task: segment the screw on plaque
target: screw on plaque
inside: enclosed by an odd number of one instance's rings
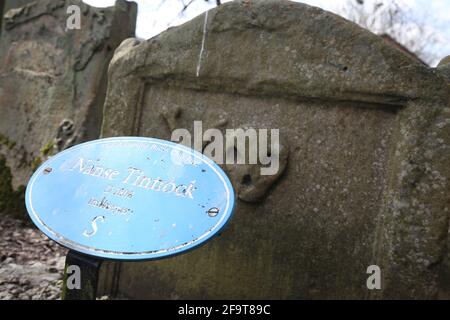
[[[48,168],[45,168],[43,172],[44,174],[48,174],[52,172],[52,168],[50,167],[46,167]]]
[[[216,207],[212,207],[214,208],[210,208],[207,212],[210,217],[214,217],[218,215],[219,211],[220,210]]]

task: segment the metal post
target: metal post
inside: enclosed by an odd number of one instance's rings
[[[66,259],[63,284],[62,297],[63,300],[95,300],[97,292],[99,271],[103,259],[101,259],[86,255],[70,250],[69,251],[66,257]],[[79,287],[75,288],[73,286],[74,277],[76,277],[79,276]],[[68,267],[75,266],[70,268],[71,273],[68,273]],[[79,275],[74,274],[79,271]],[[68,287],[68,279],[70,283]]]

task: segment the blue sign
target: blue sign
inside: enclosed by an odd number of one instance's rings
[[[200,153],[186,147],[170,142],[151,138],[131,137],[121,137],[96,140],[72,147],[52,157],[38,168],[29,181],[26,192],[26,204],[29,215],[40,230],[53,240],[70,249],[90,255],[111,259],[126,260],[143,260],[160,258],[180,253],[202,244],[218,233],[231,217],[234,204],[234,193],[230,181],[218,165]]]

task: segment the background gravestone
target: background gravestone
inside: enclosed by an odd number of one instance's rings
[[[1,36],[2,24],[3,16],[4,4],[4,0],[0,0],[0,34]]]
[[[123,39],[134,36],[137,8],[135,3],[122,0],[117,1],[115,6],[103,9],[91,7],[80,1],[43,0],[29,3],[23,6],[4,12],[3,30],[0,40],[0,191],[0,213],[21,214],[25,211],[23,203],[23,190],[33,170],[48,156],[79,142],[99,137],[102,116],[102,110],[106,89],[106,71],[114,50]],[[78,5],[81,9],[81,29],[66,30],[66,21],[69,16],[66,12],[68,5]],[[15,3],[6,0],[6,7]]]
[[[447,85],[442,75],[386,43],[379,37],[336,15],[299,3],[269,0],[265,1],[227,3],[177,28],[173,28],[145,42],[128,39],[117,49],[109,68],[109,86],[105,103],[102,136],[137,135],[170,139],[172,129],[193,127],[193,120],[203,120],[203,128],[279,128],[283,151],[281,169],[278,175],[269,179],[259,176],[254,166],[225,165],[238,195],[235,213],[226,234],[197,251],[167,260],[144,263],[111,265],[103,278],[103,290],[139,298],[432,298],[444,293],[440,275],[445,257],[448,233],[450,126]],[[382,290],[369,291],[366,286],[367,266],[380,265],[382,272]]]

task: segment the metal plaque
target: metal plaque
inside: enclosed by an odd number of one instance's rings
[[[180,253],[193,248],[209,240],[223,228],[231,216],[234,204],[234,193],[230,181],[218,165],[200,153],[176,143],[151,138],[133,137],[120,137],[91,141],[68,149],[52,157],[38,168],[29,181],[26,192],[26,204],[29,215],[38,228],[49,237],[63,246],[90,255],[117,260],[142,260],[159,258]]]

